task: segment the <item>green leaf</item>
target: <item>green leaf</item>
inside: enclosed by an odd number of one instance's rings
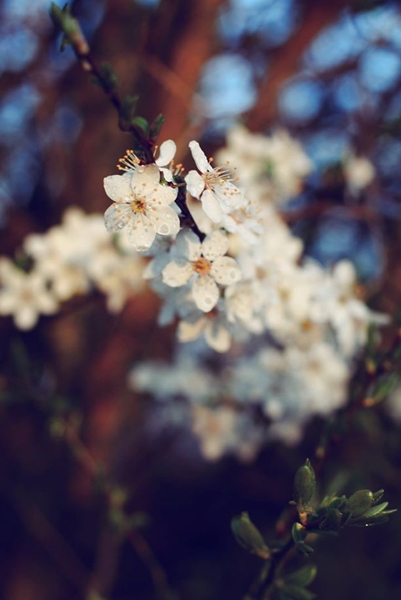
[[[265,542],[261,534],[254,524],[251,521],[247,512],[243,512],[241,515],[234,517],[231,522],[231,528],[238,543],[249,552],[256,555],[266,561],[270,556],[270,551]]]
[[[381,489],[379,490],[373,494],[373,500],[372,504],[373,506],[377,504],[382,498],[384,494],[384,489]]]
[[[310,585],[315,578],[317,573],[317,566],[313,564],[309,564],[285,576],[285,584],[294,585],[304,587]]]
[[[130,128],[135,115],[135,112],[139,96],[126,96],[122,101],[119,113],[119,124],[121,129],[127,132]]]
[[[148,137],[150,128],[148,121],[143,117],[138,116],[133,119],[132,118],[131,124],[140,129],[145,136]]]
[[[371,520],[367,520],[352,522],[348,525],[351,527],[369,527],[378,525],[386,523],[389,519],[386,515],[379,515]]]
[[[319,526],[319,530],[337,532],[341,529],[343,515],[337,508],[329,508],[324,519]]]
[[[374,506],[364,513],[363,517],[365,518],[369,518],[378,515],[378,514],[383,512],[387,507],[388,506],[388,502],[384,502],[375,506]]]
[[[96,76],[92,78],[93,83],[101,87],[107,91],[110,92],[116,88],[118,84],[118,77],[110,64],[110,63],[105,62],[101,64],[99,69],[102,80],[101,82]]]
[[[328,504],[327,508],[334,508],[340,510],[340,511],[345,508],[347,504],[347,500],[346,496],[342,496],[333,498],[331,502]]]
[[[287,595],[287,597],[293,600],[313,600],[316,596],[316,595],[303,587],[292,585],[288,585],[284,584],[284,585],[280,587],[280,594],[283,593]]]
[[[292,537],[296,545],[304,541],[307,535],[307,532],[303,525],[297,522],[293,524],[292,529]]]
[[[301,553],[307,556],[310,556],[314,551],[313,547],[312,547],[307,544],[303,542],[301,542],[297,544],[296,547]]]
[[[158,136],[165,121],[165,116],[164,118],[163,114],[159,114],[155,119],[151,125],[150,128],[149,133],[149,137],[153,140],[155,140]]]
[[[393,372],[387,374],[376,381],[370,394],[375,400],[382,400],[386,398],[393,390],[399,381],[399,377],[397,373]]]
[[[78,21],[71,14],[70,6],[67,4],[61,9],[56,4],[52,3],[50,7],[50,15],[55,27],[63,33],[60,50],[64,50],[66,45],[72,45],[74,49],[79,55],[83,56],[89,53],[89,48]]]

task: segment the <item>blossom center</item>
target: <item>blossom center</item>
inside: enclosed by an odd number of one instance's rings
[[[212,171],[208,171],[202,174],[202,177],[204,181],[206,189],[212,189],[217,186],[224,186],[224,184],[233,180],[231,172],[223,167],[216,167]]]
[[[209,273],[211,268],[211,262],[205,258],[203,257],[198,258],[193,264],[193,267],[196,272],[200,275],[205,275]]]
[[[144,199],[138,198],[131,202],[130,205],[131,211],[136,214],[142,214],[146,213],[146,202]]]

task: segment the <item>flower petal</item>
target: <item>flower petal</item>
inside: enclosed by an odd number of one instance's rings
[[[196,170],[192,170],[188,172],[185,178],[185,183],[186,181],[188,191],[193,197],[198,199],[202,193],[205,187],[205,183],[203,179]]]
[[[213,187],[213,191],[222,209],[227,213],[245,206],[246,202],[242,193],[234,184],[228,181],[224,181],[223,185],[216,185]]]
[[[222,325],[220,321],[216,319],[212,320],[209,319],[204,332],[206,341],[209,346],[216,351],[221,353],[225,352],[230,348],[231,342],[231,335],[229,331]]]
[[[177,236],[173,250],[174,257],[175,256],[185,257],[189,261],[193,262],[200,258],[201,254],[201,244],[198,237],[194,232],[187,230],[182,230]]]
[[[156,228],[157,233],[161,235],[165,235],[174,236],[179,232],[180,228],[180,223],[179,218],[177,214],[173,209],[168,206],[161,206],[151,217],[154,224]]]
[[[158,206],[163,205],[168,205],[172,203],[177,198],[178,188],[174,188],[166,185],[158,185],[148,189],[142,194],[146,198],[146,202],[150,204],[154,204]]]
[[[133,217],[133,218],[128,229],[128,240],[133,244],[137,251],[141,252],[149,249],[155,239],[156,231],[154,224],[145,215],[143,215]]]
[[[228,249],[229,245],[229,241],[226,235],[221,231],[217,230],[206,236],[206,237],[202,244],[202,253],[204,257],[211,261],[217,260],[217,257],[225,255]]]
[[[104,178],[104,187],[105,191],[109,198],[116,202],[123,203],[127,203],[133,200],[132,196],[131,181],[133,176],[132,173],[125,173],[122,175],[114,175]]]
[[[29,305],[19,307],[19,309],[15,311],[14,316],[14,321],[17,327],[22,330],[28,330],[33,328],[36,324],[39,318],[39,314],[35,307]]]
[[[241,279],[241,271],[236,261],[232,258],[225,256],[220,256],[213,262],[210,273],[210,276],[214,278],[217,283],[224,285],[230,285],[237,282]]]
[[[192,341],[196,339],[200,336],[204,329],[206,322],[206,317],[202,316],[196,320],[182,320],[179,324],[177,330],[177,336],[180,342],[187,342]]]
[[[178,259],[175,261],[171,262],[163,269],[162,273],[163,281],[171,287],[179,287],[186,284],[194,273],[191,263],[184,259]]]
[[[144,190],[151,190],[159,185],[160,179],[160,172],[158,166],[155,164],[149,164],[147,165],[139,165],[136,169],[132,175],[131,186],[133,191],[135,195],[142,197],[148,195],[149,191]]]
[[[215,195],[211,190],[205,190],[201,197],[202,206],[203,210],[208,217],[215,223],[220,223],[222,219],[223,213],[220,204]]]
[[[192,286],[192,291],[193,297],[198,308],[204,312],[208,312],[212,310],[218,302],[219,296],[219,290],[214,280],[208,275],[197,277]]]
[[[123,228],[130,222],[132,214],[130,206],[126,204],[114,203],[105,211],[104,218],[105,226],[108,232],[113,233],[119,231]]]
[[[213,170],[206,156],[197,141],[192,141],[188,144],[193,158],[199,171],[203,173],[214,171]]]
[[[168,165],[173,159],[175,155],[176,151],[176,145],[174,141],[170,139],[162,143],[159,149],[159,157],[155,160],[156,164],[160,167],[164,167]]]

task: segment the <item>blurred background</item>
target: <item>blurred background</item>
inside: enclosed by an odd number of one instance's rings
[[[186,428],[166,424],[149,398],[137,396],[126,387],[127,370],[141,360],[170,357],[174,343],[174,328],[157,328],[158,299],[147,290],[133,296],[118,315],[108,313],[100,293],[71,299],[57,315],[42,318],[36,328],[26,332],[16,329],[10,318],[1,318],[0,433],[0,597],[6,600],[117,600],[165,598],[208,600],[243,598],[260,564],[236,545],[229,528],[231,517],[245,509],[266,535],[274,536],[274,523],[291,498],[293,474],[318,443],[322,422],[311,422],[300,445],[290,448],[278,443],[268,445],[251,465],[229,456],[212,463],[203,459],[196,440]],[[198,138],[209,156],[224,144],[226,131],[240,118],[251,131],[268,133],[280,125],[300,140],[315,166],[299,195],[282,209],[285,220],[304,241],[306,254],[328,266],[345,257],[354,262],[372,308],[397,315],[401,294],[401,140],[401,10],[397,1],[219,0],[78,0],[72,4],[97,62],[109,61],[118,75],[122,94],[139,94],[138,112],[151,121],[161,111],[166,119],[159,141],[171,138],[177,142],[179,159],[187,165],[187,141]],[[88,81],[69,47],[60,53],[59,40],[48,17],[49,1],[2,0],[0,28],[0,255],[16,257],[26,235],[58,225],[67,206],[77,206],[89,213],[101,213],[110,205],[101,185],[104,177],[116,172],[116,163],[130,145],[130,136],[118,130],[116,114],[99,88]],[[320,572],[312,589],[324,600],[398,598],[401,594],[400,515],[374,530],[354,530],[320,542],[314,557]],[[393,507],[400,507],[400,426],[379,407],[376,412],[363,413],[326,465],[322,483],[341,473],[347,490],[384,488]],[[350,189],[340,165],[348,154],[365,157],[374,165],[375,177],[367,187]],[[127,492],[126,508],[144,527],[131,539],[118,534],[119,488]],[[64,414],[72,415],[77,427],[65,424]]]

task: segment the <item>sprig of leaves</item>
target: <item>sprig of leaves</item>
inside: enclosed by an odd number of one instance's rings
[[[282,600],[312,600],[316,595],[307,588],[316,577],[317,570],[314,564],[308,564],[294,570],[285,570],[285,564],[289,553],[295,549],[304,556],[309,556],[314,552],[314,548],[306,542],[309,534],[320,535],[338,535],[341,529],[348,527],[368,527],[385,523],[396,510],[388,508],[388,502],[382,502],[384,490],[373,491],[366,489],[358,490],[348,497],[344,495],[327,495],[320,502],[316,500],[316,475],[311,463],[308,458],[295,473],[293,498],[290,502],[296,509],[296,519],[293,524],[290,537],[284,542],[267,542],[259,530],[250,519],[248,513],[244,512],[232,520],[232,529],[238,543],[246,550],[265,561],[257,580],[247,596],[247,600],[265,600],[278,597]]]

